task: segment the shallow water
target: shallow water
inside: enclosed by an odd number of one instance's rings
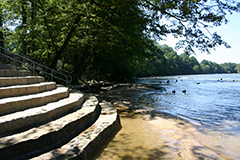
[[[89,159],[107,160],[105,159],[114,160],[132,160],[136,159],[140,160],[153,159],[161,159],[164,155],[168,159],[172,159],[171,154],[168,154],[171,149],[165,146],[161,138],[158,137],[158,134],[155,133],[156,129],[145,122],[137,116],[121,116],[121,123],[124,127],[119,131],[115,137],[105,144],[101,144],[104,146],[100,146],[104,149],[103,153],[100,149],[100,153],[96,153]]]
[[[169,113],[187,120],[197,126],[201,134],[196,135],[202,143],[227,159],[229,158],[236,159],[240,159],[240,86],[240,74],[210,74],[208,75],[192,75],[178,76],[156,77],[144,78],[139,81],[139,83],[149,84],[158,86],[162,86],[166,88],[166,91],[152,91],[144,94],[139,98],[139,102],[160,112]],[[186,90],[186,93],[183,93],[182,90]],[[170,83],[166,83],[168,79]],[[175,93],[171,92],[175,89]]]
[[[137,115],[131,116],[132,115],[123,116],[123,114],[119,114],[121,115],[121,123],[123,127],[121,129],[116,135],[105,142],[100,146],[98,151],[91,155],[89,159],[106,160],[149,160],[172,159],[182,159],[181,152],[182,154],[183,148],[186,150],[181,141],[183,135],[177,134],[173,129],[168,129],[164,130],[164,133],[148,123],[147,121],[143,120],[141,116]],[[190,156],[185,156],[189,159],[200,159]],[[198,152],[195,157],[197,157],[202,152]],[[191,151],[183,151],[185,152],[189,152]]]

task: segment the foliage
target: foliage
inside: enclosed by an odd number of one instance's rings
[[[240,65],[239,63],[236,67],[237,73],[240,73]]]
[[[234,1],[224,0],[215,0],[211,1],[205,0],[162,0],[158,1],[154,0],[119,0],[115,1],[97,0],[85,1],[74,0],[70,1],[62,0],[1,0],[0,11],[0,20],[3,25],[1,26],[0,35],[4,35],[4,46],[23,55],[31,55],[38,61],[42,60],[45,65],[53,68],[57,68],[57,63],[60,59],[63,64],[62,71],[72,75],[75,81],[87,79],[92,79],[116,81],[124,81],[131,80],[136,76],[151,75],[180,74],[198,73],[203,72],[209,73],[215,70],[221,71],[222,67],[215,64],[199,64],[194,57],[188,56],[194,52],[194,48],[207,52],[219,45],[224,45],[230,47],[217,33],[208,33],[208,28],[212,26],[219,26],[223,23],[227,23],[226,14],[240,11],[240,4]],[[156,40],[162,40],[167,34],[171,34],[177,38],[182,38],[177,45],[177,48],[185,47],[185,53],[178,56],[174,50],[166,46],[160,46],[155,43]],[[232,72],[232,66],[226,67],[228,71]]]
[[[237,64],[236,63],[232,63],[228,62],[230,63],[224,63],[220,65],[229,73],[237,73],[237,68],[236,70]]]
[[[239,71],[239,66],[235,63],[227,63],[219,64],[206,60],[202,60],[200,64],[195,57],[188,54],[186,52],[182,54],[178,55],[176,51],[175,51],[170,47],[166,45],[164,45],[158,47],[160,51],[158,53],[158,59],[157,59],[153,62],[152,63],[146,72],[142,73],[141,76],[149,76],[172,75],[193,74],[205,74],[226,73],[237,73],[237,69]],[[148,63],[147,61],[144,63]]]
[[[234,11],[239,12],[240,8],[240,3],[233,1],[227,1],[215,0],[211,1],[205,0],[173,0],[163,1],[165,0],[157,1],[151,1],[145,0],[143,4],[145,8],[147,8],[149,14],[152,18],[152,20],[149,31],[155,33],[154,36],[162,40],[162,36],[170,33],[176,38],[180,38],[184,37],[184,39],[179,41],[176,48],[185,48],[185,52],[192,53],[194,52],[194,47],[202,51],[209,53],[211,48],[214,48],[219,45],[225,45],[227,48],[230,47],[227,43],[222,40],[220,36],[216,33],[210,33],[208,28],[212,26],[219,26],[223,23],[227,23],[229,21],[225,18],[228,11],[230,14]],[[206,32],[210,34],[210,36],[207,36]]]

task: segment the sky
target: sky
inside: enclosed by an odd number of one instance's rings
[[[231,15],[228,15],[227,17],[229,21],[228,25],[223,24],[219,27],[209,29],[211,33],[217,32],[222,38],[224,40],[232,47],[227,49],[225,46],[218,46],[214,52],[213,48],[210,52],[212,54],[202,53],[199,51],[195,50],[196,54],[195,56],[199,62],[200,63],[203,59],[218,63],[219,64],[227,62],[230,62],[239,64],[240,62],[240,13],[235,13]],[[171,47],[175,49],[175,44],[179,41],[171,36],[167,36],[166,41],[162,41],[158,43],[162,44],[166,44]],[[177,50],[178,54],[184,53],[183,52],[183,50]]]

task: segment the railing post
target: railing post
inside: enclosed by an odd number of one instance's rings
[[[68,76],[66,76],[66,86],[68,86]]]
[[[13,52],[12,51],[13,57],[13,67],[15,63],[15,57]]]
[[[32,72],[35,77],[36,73],[36,70],[42,72],[44,74],[48,74],[46,75],[51,76],[51,79],[53,82],[54,76],[56,80],[57,79],[61,80],[61,81],[66,81],[66,84],[67,86],[71,84],[72,78],[72,76],[66,75],[56,71],[38,63],[31,60],[25,57],[18,54],[17,53],[16,58],[20,57],[20,60],[16,59],[15,58],[15,53],[7,50],[7,49],[0,47],[0,54],[1,55],[2,55],[10,60],[10,64],[12,59],[12,64],[15,65],[15,60],[17,63],[24,64],[24,60],[26,62],[28,62],[25,65],[32,67],[33,71]],[[60,77],[60,76],[64,76],[67,78],[64,80],[64,78]],[[59,77],[58,75],[53,76],[55,75],[53,74],[60,74],[60,75]],[[1,49],[3,49],[5,53],[1,53],[2,52],[4,52]],[[49,70],[51,70],[51,73],[49,73]],[[46,71],[43,70],[47,69],[46,70]],[[11,56],[12,54],[12,58]],[[45,69],[42,69],[43,68]]]
[[[33,61],[33,76],[35,76],[35,63]]]
[[[53,69],[51,69],[51,81],[53,81]]]

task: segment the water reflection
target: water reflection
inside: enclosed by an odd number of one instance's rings
[[[142,79],[139,83],[156,84],[160,80],[164,81],[169,80],[168,84],[165,83],[157,84],[164,87],[168,90],[164,92],[151,92],[143,94],[139,99],[139,102],[149,107],[155,108],[157,111],[169,113],[181,117],[190,121],[195,124],[199,124],[199,128],[205,133],[206,137],[200,135],[200,139],[209,142],[209,146],[213,147],[222,153],[230,155],[230,157],[240,158],[240,140],[239,136],[240,132],[240,82],[240,74],[220,74],[218,75],[198,75],[182,76],[181,80],[178,76],[163,77],[151,78],[149,81],[148,78]],[[187,90],[186,94],[182,94],[181,90]],[[176,91],[174,95],[172,89]],[[211,145],[216,142],[217,145]],[[236,150],[239,154],[236,156]]]

